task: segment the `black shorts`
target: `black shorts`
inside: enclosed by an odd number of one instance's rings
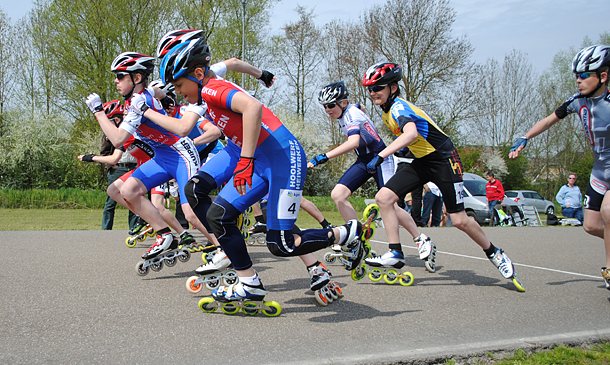
[[[435,151],[428,155],[421,158],[416,158],[410,163],[401,163],[394,176],[386,183],[385,187],[393,191],[401,200],[410,192],[430,181],[436,184],[440,190],[448,213],[453,213],[464,211],[463,166],[456,150],[453,149],[448,151]]]

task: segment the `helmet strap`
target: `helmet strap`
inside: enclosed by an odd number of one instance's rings
[[[342,111],[342,112],[339,118],[337,119],[341,119],[343,116],[346,110],[349,105],[349,101],[348,104],[347,103],[346,107],[342,107],[339,103],[341,101],[346,100],[348,99],[343,99],[338,102],[337,103]]]
[[[135,83],[133,76],[133,75],[130,71],[129,75],[131,79],[133,85],[131,90],[127,95],[123,95],[124,100],[126,101],[130,99],[134,92],[136,84]]]

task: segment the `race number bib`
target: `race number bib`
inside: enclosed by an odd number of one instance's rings
[[[460,183],[454,183],[454,188],[456,195],[456,204],[460,204],[464,202],[464,194],[465,196],[464,189],[464,183],[462,182],[458,182]]]
[[[299,212],[302,195],[302,190],[297,190],[281,189],[278,204],[278,208],[277,212],[278,216],[278,219],[292,219],[296,220]]]

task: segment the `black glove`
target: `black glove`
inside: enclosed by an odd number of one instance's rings
[[[87,162],[94,162],[93,160],[94,154],[87,154],[82,157],[82,161]]]
[[[261,83],[264,86],[268,88],[270,87],[273,81],[274,75],[274,74],[268,71],[264,70],[262,70],[262,75],[258,79]]]

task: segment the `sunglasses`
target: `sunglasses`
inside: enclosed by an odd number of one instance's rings
[[[327,103],[329,104],[324,104],[324,108],[327,109],[332,109],[336,107],[337,105],[337,103]]]
[[[120,81],[125,77],[129,75],[129,73],[116,73],[115,76],[116,79]]]
[[[594,74],[591,72],[584,72],[575,75],[576,79],[580,79],[584,80],[592,76]]]
[[[368,91],[371,92],[378,92],[384,89],[388,85],[375,85],[373,86],[368,86]]]

